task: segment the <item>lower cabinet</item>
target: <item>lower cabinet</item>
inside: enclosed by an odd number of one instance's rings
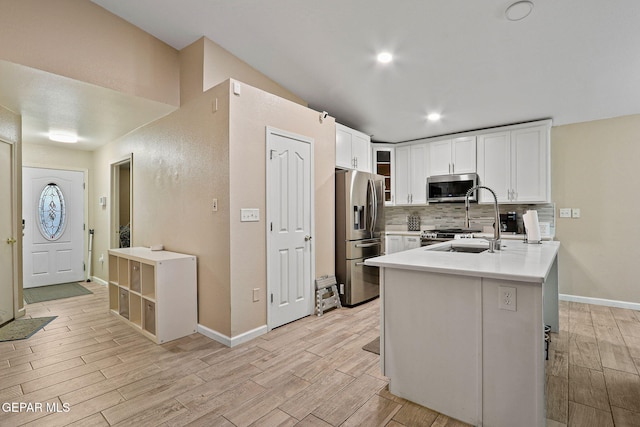
[[[385,254],[390,254],[420,247],[421,245],[421,239],[419,234],[396,234],[390,233],[385,235]]]
[[[109,305],[111,312],[130,324],[156,343],[160,344],[197,332],[197,261],[195,256],[165,251],[155,251],[142,247],[109,250]]]

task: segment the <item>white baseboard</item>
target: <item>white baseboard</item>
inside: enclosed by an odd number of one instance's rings
[[[229,337],[198,323],[197,332],[208,337],[229,347],[234,347],[266,333],[268,329],[267,325],[264,325],[234,337]]]
[[[621,301],[579,296],[563,294],[559,294],[559,299],[565,301],[607,306],[626,309],[639,310],[640,312],[640,303],[636,303]]]
[[[108,285],[108,282],[100,278],[95,276],[91,276],[91,281],[97,283],[101,285],[106,286]]]

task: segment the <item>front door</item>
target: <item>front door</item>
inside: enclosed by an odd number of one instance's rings
[[[13,222],[12,218],[13,206],[13,187],[12,146],[9,144],[0,140],[0,200],[3,200],[0,204],[0,315],[0,326],[14,318],[14,256],[13,249],[16,236],[13,236]]]
[[[271,329],[306,316],[313,313],[313,292],[312,215],[313,209],[312,140],[307,138],[268,128],[267,133],[267,223],[268,327]]]
[[[80,281],[84,278],[84,172],[28,167],[23,167],[23,217],[25,222],[23,248],[24,280],[24,288]]]

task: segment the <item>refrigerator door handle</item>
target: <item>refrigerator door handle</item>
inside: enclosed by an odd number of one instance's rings
[[[370,232],[372,238],[374,235],[374,231],[376,227],[377,217],[377,196],[376,191],[375,184],[373,179],[369,179],[369,188],[371,192],[371,227]]]
[[[378,242],[374,242],[372,243],[371,243],[355,244],[356,249],[357,248],[365,248],[372,247],[380,245],[380,243]]]

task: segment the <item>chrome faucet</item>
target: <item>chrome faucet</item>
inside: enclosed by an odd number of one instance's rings
[[[486,189],[493,195],[494,201],[495,218],[494,221],[494,235],[493,239],[486,238],[489,242],[489,252],[492,253],[496,250],[500,250],[501,243],[500,226],[499,211],[497,197],[494,191],[488,187],[479,185],[477,185],[468,190],[465,197],[465,227],[470,229],[469,204],[469,196],[475,191],[481,189]]]

